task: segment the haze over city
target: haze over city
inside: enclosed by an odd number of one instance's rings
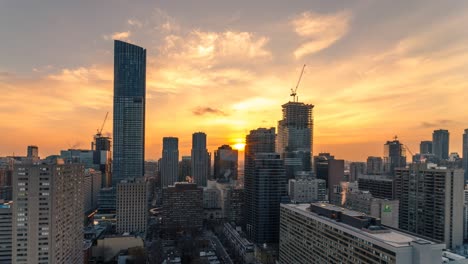
[[[297,1],[292,5],[286,1],[198,1],[190,6],[184,1],[29,1],[0,1],[0,89],[2,96],[0,103],[0,155],[24,154],[26,144],[37,144],[43,157],[67,148],[88,148],[106,113],[112,114],[113,82],[113,38],[133,43],[147,48],[146,159],[160,158],[163,136],[178,136],[181,156],[190,153],[192,132],[203,131],[208,135],[208,150],[215,150],[219,145],[243,143],[249,131],[258,127],[277,127],[277,121],[281,119],[281,105],[291,100],[289,90],[295,86],[303,64],[307,65],[298,92],[300,101],[314,105],[314,153],[327,152],[345,160],[362,160],[371,155],[382,156],[384,143],[396,136],[416,153],[421,140],[431,140],[433,130],[442,128],[450,131],[450,152],[461,152],[461,136],[468,117],[468,108],[463,95],[467,88],[468,52],[468,2],[463,1],[373,1]],[[102,132],[112,135],[112,121],[108,120]]]

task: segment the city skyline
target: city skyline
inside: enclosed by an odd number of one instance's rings
[[[468,3],[459,2],[448,5],[434,1],[425,1],[421,4],[400,2],[384,3],[330,1],[326,3],[302,1],[292,6],[278,1],[269,5],[270,12],[260,12],[263,4],[201,2],[187,13],[180,2],[155,4],[148,1],[135,6],[124,5],[117,7],[106,2],[80,4],[84,13],[74,12],[75,4],[71,2],[55,3],[46,0],[40,4],[28,3],[28,10],[41,10],[24,17],[25,3],[21,1],[0,2],[0,30],[3,40],[0,44],[0,89],[2,93],[0,155],[25,154],[25,144],[39,145],[39,155],[43,157],[74,146],[89,149],[92,138],[107,112],[112,114],[113,70],[112,39],[120,39],[144,47],[148,50],[146,133],[145,158],[154,159],[160,158],[162,138],[166,136],[179,137],[180,156],[190,154],[192,132],[203,131],[208,135],[207,149],[211,152],[221,145],[242,143],[250,130],[260,127],[274,127],[281,118],[281,105],[291,100],[290,89],[294,87],[303,64],[307,65],[298,93],[300,102],[315,105],[314,156],[321,152],[329,152],[341,159],[363,161],[369,156],[383,156],[383,144],[395,135],[416,153],[422,140],[430,140],[433,130],[446,129],[450,132],[450,152],[462,153],[462,137],[468,117],[462,94],[468,83],[464,73],[467,66],[467,30],[463,26],[467,19]],[[102,132],[112,134],[112,123],[108,120]],[[49,41],[72,31],[70,37]],[[106,13],[114,15],[106,22]],[[24,144],[18,138],[28,138]],[[48,28],[44,32],[36,28]]]

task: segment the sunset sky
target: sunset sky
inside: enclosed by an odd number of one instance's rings
[[[461,153],[462,130],[468,127],[468,0],[415,0],[409,1],[345,0],[341,1],[323,0],[205,1],[125,1],[121,0],[51,1],[0,0],[0,156],[25,154],[27,145],[38,145],[41,158],[71,147],[88,148],[107,111],[110,115],[103,132],[112,134],[113,62],[113,39],[128,41],[147,49],[146,159],[161,157],[162,136],[179,136],[180,155],[190,155],[191,133],[199,131],[207,132],[209,152],[221,145],[241,143],[250,129],[276,126],[281,116],[281,105],[289,100],[290,89],[295,85],[303,63],[307,65],[298,93],[300,101],[315,105],[314,153],[330,152],[338,158],[349,160],[364,160],[368,155],[383,156],[383,143],[396,135],[414,152],[418,152],[420,140],[431,140],[433,129],[450,129],[450,151]]]

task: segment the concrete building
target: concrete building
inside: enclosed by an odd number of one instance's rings
[[[377,218],[364,215],[362,213],[323,203],[314,203],[312,204],[281,204],[281,213],[279,263],[283,264],[344,263],[376,263],[421,264],[439,264],[442,260],[442,251],[445,247],[443,243],[438,243],[382,226]]]
[[[163,137],[163,144],[162,157],[160,166],[161,174],[161,185],[163,188],[173,184],[178,181],[179,176],[178,167],[179,157],[178,142],[178,138],[172,137]]]
[[[438,129],[440,130],[435,130],[433,133],[433,141],[432,139],[433,145],[433,154],[440,160],[444,160],[448,159],[449,155],[449,132],[448,130]]]
[[[182,231],[190,233],[196,233],[200,232],[203,226],[203,219],[204,215],[203,208],[203,188],[193,183],[179,182],[172,186],[163,188],[162,229],[166,236],[172,236],[176,233]]]
[[[372,195],[369,191],[364,191],[352,189],[353,190],[343,191],[341,195],[342,198],[340,203],[335,205],[341,206],[348,209],[361,212],[374,217],[379,218],[382,224],[395,228],[399,227],[398,223],[399,215],[399,200],[391,200],[375,198]]]
[[[92,248],[92,256],[96,259],[101,259],[105,262],[111,262],[122,250],[126,250],[130,248],[144,248],[144,242],[142,238],[137,236],[129,235],[119,235],[115,236],[107,236],[97,239],[96,244]]]
[[[338,185],[342,181],[344,181],[344,160],[338,160],[333,156],[328,153],[319,153],[319,155],[314,157],[314,162],[315,174],[317,179],[321,179],[326,181],[327,191],[327,195],[330,197],[333,191],[333,186]]]
[[[55,164],[50,163],[28,164],[16,164],[13,175],[13,205],[12,209],[13,221],[13,246],[12,251],[13,263],[17,264],[38,263],[83,263],[83,193],[84,169],[82,164],[63,164],[63,160],[57,159]]]
[[[13,222],[11,209],[12,205],[12,202],[5,202],[0,199],[0,263],[4,264],[8,263],[12,263],[12,220]]]
[[[374,175],[379,175],[383,173],[383,159],[380,157],[375,157],[371,156],[367,158],[366,168],[367,170],[367,174]]]
[[[205,133],[201,132],[197,132],[192,135],[191,168],[193,182],[200,186],[205,187],[207,186],[207,180],[210,174],[210,161],[211,157],[207,150],[207,137]]]
[[[245,226],[245,189],[238,187],[227,187],[224,192],[224,215],[227,222],[238,224],[236,225]]]
[[[468,238],[468,190],[465,186],[464,195],[464,204],[463,227],[463,235],[464,240],[467,240]]]
[[[238,150],[234,150],[228,145],[221,145],[214,153],[214,179],[224,181],[237,180],[238,176]]]
[[[145,115],[146,93],[146,49],[135,45],[118,40],[114,40],[114,90],[113,113],[113,135],[112,186],[114,187],[122,180],[134,178],[143,177],[144,173],[145,147]]]
[[[420,144],[420,154],[432,154],[433,152],[433,145],[432,141],[427,141],[427,140],[425,141],[421,141]]]
[[[394,173],[395,168],[404,167],[406,166],[406,151],[402,143],[399,142],[395,136],[395,140],[391,141],[387,141],[385,145],[384,146],[384,164],[383,162],[384,168],[384,172],[390,175],[393,175]]]
[[[443,167],[437,167],[433,164],[413,164],[408,168],[400,168],[396,169],[395,187],[396,193],[396,199],[400,200],[399,213],[399,228],[440,241],[444,241],[448,248],[452,249],[463,244],[463,206],[464,202],[463,191],[463,170],[448,169]]]
[[[388,176],[384,175],[360,175],[358,178],[358,186],[360,190],[365,191],[369,191],[373,197],[378,198],[391,200],[395,200],[395,190],[394,181],[393,177]]]
[[[351,162],[349,166],[349,170],[350,170],[349,174],[349,178],[348,181],[352,182],[357,181],[359,175],[362,175],[367,173],[366,163],[364,162]]]
[[[85,169],[83,185],[84,213],[90,212],[98,207],[98,203],[99,193],[101,189],[102,184],[102,180],[101,171],[92,169]]]
[[[462,146],[463,150],[462,155],[463,162],[464,176],[465,184],[468,184],[468,129],[465,129],[463,136],[463,144]]]
[[[204,219],[205,219],[209,221],[221,220],[224,218],[222,206],[221,196],[221,192],[219,189],[215,188],[205,188],[203,192],[203,199]]]
[[[223,234],[224,238],[227,243],[228,247],[233,254],[233,258],[235,259],[236,263],[247,264],[252,264],[256,263],[255,259],[255,255],[254,244],[247,240],[245,236],[238,230],[233,227],[230,223],[224,223]]]
[[[128,179],[119,183],[116,188],[117,192],[116,207],[116,231],[120,234],[126,233],[137,234],[144,234],[146,230],[148,218],[148,209],[146,183],[141,180],[132,180]]]
[[[291,202],[298,203],[307,203],[321,201],[325,201],[326,199],[327,190],[326,185],[326,181],[322,179],[308,178],[298,178],[294,179],[290,179],[288,183],[288,194],[290,198]]]
[[[284,161],[287,179],[293,179],[298,171],[312,171],[312,165],[311,163],[313,155],[313,109],[314,105],[309,104],[305,104],[301,102],[289,102],[282,105],[283,120],[278,121],[278,132],[276,150]]]

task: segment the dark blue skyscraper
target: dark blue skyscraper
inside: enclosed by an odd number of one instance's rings
[[[250,134],[246,136],[244,185],[245,191],[245,206],[246,228],[247,235],[253,242],[259,244],[268,243],[278,243],[279,237],[279,228],[280,206],[281,201],[287,196],[287,192],[286,188],[287,182],[286,174],[283,161],[279,154],[275,153],[275,129],[258,128],[260,129],[250,131]]]
[[[210,173],[210,160],[211,158],[208,152],[206,147],[207,143],[207,137],[205,133],[201,132],[197,132],[192,135],[192,144],[191,169],[193,180],[193,182],[200,186],[207,187],[207,179]]]
[[[114,141],[113,148],[113,168],[112,185],[115,186],[120,180],[136,177],[144,176],[145,117],[146,72],[146,50],[135,45],[115,40],[114,45],[114,91],[113,136]]]
[[[435,130],[433,133],[433,153],[437,158],[441,160],[445,160],[449,158],[449,132],[448,130],[438,129],[440,130]]]

